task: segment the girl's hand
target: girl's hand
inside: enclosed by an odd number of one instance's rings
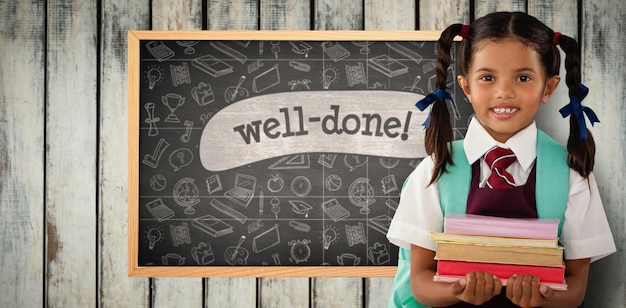
[[[465,278],[450,284],[450,292],[462,301],[475,305],[481,305],[500,293],[502,288],[502,282],[496,277],[488,273],[478,272],[471,272],[466,274]]]
[[[506,295],[509,300],[520,307],[535,307],[545,305],[550,297],[551,298],[554,293],[552,289],[546,286],[540,286],[540,282],[539,277],[530,275],[520,276],[513,275],[507,280]]]

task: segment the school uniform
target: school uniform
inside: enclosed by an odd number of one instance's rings
[[[546,206],[537,208],[533,195],[536,189],[546,191],[550,175],[536,175],[544,169],[537,170],[538,140],[547,135],[537,129],[535,122],[502,144],[493,139],[476,119],[471,119],[465,139],[459,145],[463,159],[455,159],[456,166],[461,161],[468,166],[460,166],[468,171],[471,183],[466,190],[448,189],[455,186],[445,185],[450,192],[439,191],[440,181],[428,186],[433,173],[434,163],[431,157],[426,157],[408,177],[402,190],[400,202],[389,229],[387,236],[391,243],[410,251],[410,246],[415,245],[434,251],[437,244],[429,239],[431,231],[442,232],[444,215],[450,211],[443,205],[448,203],[445,199],[449,196],[457,197],[459,193],[464,194],[463,200],[467,200],[466,211],[470,213],[506,217],[544,217],[541,212],[546,210]],[[591,258],[592,262],[615,252],[616,248],[606,217],[593,173],[586,180],[577,172],[565,166],[565,186],[561,190],[566,194],[562,200],[566,200],[561,214],[560,243],[565,247],[564,258],[569,259]],[[485,153],[495,146],[511,149],[518,160],[506,169],[514,178],[516,187],[503,194],[485,187],[491,171],[483,157]],[[505,202],[496,201],[511,195],[517,196],[512,203],[510,198]],[[401,251],[401,258],[406,257],[406,251]],[[497,200],[491,203],[485,203],[490,200]]]

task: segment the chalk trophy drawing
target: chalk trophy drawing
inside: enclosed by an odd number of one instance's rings
[[[161,138],[158,143],[152,154],[146,154],[142,160],[142,163],[152,168],[157,168],[158,165],[162,155],[169,145],[169,144],[165,139]]]
[[[175,172],[188,165],[193,161],[193,154],[190,149],[184,148],[180,148],[171,153],[169,157],[169,162],[172,167],[173,167]]]
[[[205,181],[207,189],[207,191],[210,195],[223,189],[220,178],[218,174],[216,174],[208,177]]]
[[[249,256],[249,253],[247,249],[241,247],[241,246],[246,238],[245,235],[242,235],[239,240],[236,246],[231,246],[226,249],[224,257],[226,262],[230,265],[247,265],[247,260]]]
[[[173,210],[172,210],[164,204],[161,198],[157,198],[147,203],[146,206],[150,214],[160,222],[162,222],[174,216],[175,214]]]
[[[173,57],[175,54],[173,50],[172,50],[168,47],[161,41],[151,41],[146,44],[146,46],[148,50],[153,57],[160,62]]]
[[[153,176],[152,176],[150,180],[150,187],[155,191],[160,191],[164,190],[167,185],[167,179],[161,174],[157,174]]]
[[[170,65],[170,69],[172,80],[172,85],[176,87],[183,84],[190,84],[191,82],[191,78],[188,65],[187,63],[183,63],[180,65]]]
[[[145,233],[146,240],[148,241],[148,245],[150,250],[153,250],[156,244],[162,242],[163,236],[162,237],[163,232],[161,228],[157,226],[150,226],[147,232],[143,232]]]
[[[155,117],[154,114],[155,104],[150,102],[144,105],[145,110],[146,110],[148,115],[147,118],[143,121],[148,124],[149,124],[149,129],[148,136],[157,136],[159,133],[156,123],[160,121],[160,117]]]
[[[344,253],[338,256],[337,257],[337,261],[339,265],[346,266],[356,266],[360,264],[360,262],[361,258],[352,253]]]
[[[325,188],[330,191],[336,191],[340,189],[342,185],[342,180],[340,176],[336,174],[329,174],[331,175],[327,176],[324,182]]]
[[[367,256],[370,262],[375,265],[381,265],[388,264],[391,258],[386,245],[379,242],[375,242],[373,246],[368,247],[367,252]]]
[[[234,186],[223,195],[235,203],[243,207],[247,207],[250,203],[254,194],[256,187],[257,178],[254,176],[238,173],[237,172],[235,179]]]
[[[155,66],[149,66],[147,71],[145,72],[145,76],[148,83],[149,89],[149,90],[153,90],[154,86],[158,83],[162,82],[163,78],[163,72],[161,67]]]
[[[290,247],[290,260],[296,264],[301,263],[307,261],[311,254],[311,248],[309,247],[310,239],[305,239],[303,240],[293,240],[288,243]]]
[[[215,260],[215,258],[211,245],[203,242],[200,242],[198,245],[192,248],[191,253],[193,260],[199,265],[207,265],[213,263]]]
[[[192,47],[199,43],[199,41],[192,41],[186,40],[184,41],[176,41],[176,45],[177,44],[182,47],[185,47],[184,52],[184,53],[188,55],[195,54],[195,48]]]
[[[291,183],[291,191],[297,196],[305,196],[309,194],[311,190],[312,187],[311,182],[306,176],[301,175],[294,178]]]
[[[221,236],[229,234],[233,232],[233,227],[227,223],[211,215],[208,214],[203,216],[196,218],[192,220],[192,226],[210,235],[215,238],[221,237]]]
[[[200,106],[205,106],[215,101],[215,98],[211,84],[200,82],[198,85],[192,88],[191,93],[192,97],[196,103]]]
[[[185,244],[191,244],[191,240],[187,222],[184,222],[180,225],[170,225],[170,230],[172,241],[172,243],[174,247]]]
[[[350,212],[346,208],[342,206],[336,198],[331,199],[326,201],[322,203],[322,207],[324,212],[335,222],[339,221],[346,218],[350,216]]]
[[[284,181],[280,175],[281,174],[274,174],[276,175],[271,175],[271,178],[267,180],[267,181],[266,185],[268,190],[274,193],[278,192],[282,190],[284,186]]]
[[[179,94],[175,93],[168,93],[164,96],[162,96],[162,103],[170,110],[170,114],[166,117],[165,122],[172,123],[178,123],[180,122],[179,118],[175,114],[175,110],[181,106],[185,103],[185,97],[183,97]]]
[[[232,86],[227,88],[224,95],[225,101],[229,104],[233,103],[234,102],[248,97],[249,93],[247,89],[241,87],[246,78],[243,74],[239,80],[236,86]]]
[[[333,243],[336,243],[336,241],[338,237],[337,231],[334,226],[330,226],[323,229],[321,237],[322,237],[322,242],[324,250],[328,250]]]
[[[184,213],[189,215],[195,213],[193,206],[200,202],[199,197],[199,191],[198,187],[194,184],[194,179],[190,178],[183,178],[176,183],[173,190],[173,196],[176,203],[180,206],[185,208]]]
[[[252,250],[256,253],[258,253],[273,247],[280,243],[280,234],[278,229],[279,225],[275,224],[271,228],[267,230],[253,238]]]
[[[348,190],[348,195],[349,199],[354,206],[360,207],[360,214],[368,214],[370,211],[369,206],[375,202],[374,195],[374,190],[370,183],[368,178],[358,178],[351,184]]]

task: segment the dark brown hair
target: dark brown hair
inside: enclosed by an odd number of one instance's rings
[[[559,51],[555,43],[559,44],[566,55],[565,62],[566,75],[565,80],[570,96],[580,96],[581,73],[580,64],[580,48],[576,40],[565,35],[558,36],[558,41],[553,42],[555,32],[537,19],[527,14],[519,12],[496,12],[484,16],[471,23],[469,31],[458,47],[456,63],[459,75],[467,75],[476,44],[484,40],[496,41],[508,38],[514,38],[531,47],[538,53],[547,77],[558,76],[561,62]],[[450,143],[453,139],[453,135],[448,108],[444,101],[439,101],[432,105],[430,125],[426,128],[425,145],[427,154],[432,155],[435,163],[435,170],[431,179],[431,183],[435,182],[446,169],[446,164],[452,164]],[[580,140],[580,133],[578,123],[575,116],[570,116],[570,132],[567,145],[569,166],[585,177],[589,176],[594,167],[595,145],[592,135],[588,131],[588,140]],[[453,24],[443,31],[437,43],[438,60],[436,73],[437,77],[436,88],[445,89],[448,76],[448,68],[451,62],[450,51],[454,42],[455,37],[461,34],[462,24]]]

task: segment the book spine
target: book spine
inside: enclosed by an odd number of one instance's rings
[[[437,273],[441,275],[452,275],[463,276],[469,272],[487,272],[498,277],[507,279],[514,275],[529,275],[538,276],[542,282],[562,282],[564,279],[565,270],[564,266],[558,267],[535,266],[511,264],[504,264],[477,262],[470,262],[446,260],[440,260],[437,264]]]
[[[558,267],[562,265],[563,255],[563,248],[548,248],[526,247],[486,245],[477,245],[469,243],[459,243],[437,242],[437,249],[435,259],[440,260],[447,260],[466,261],[496,263],[529,265],[548,266]]]

